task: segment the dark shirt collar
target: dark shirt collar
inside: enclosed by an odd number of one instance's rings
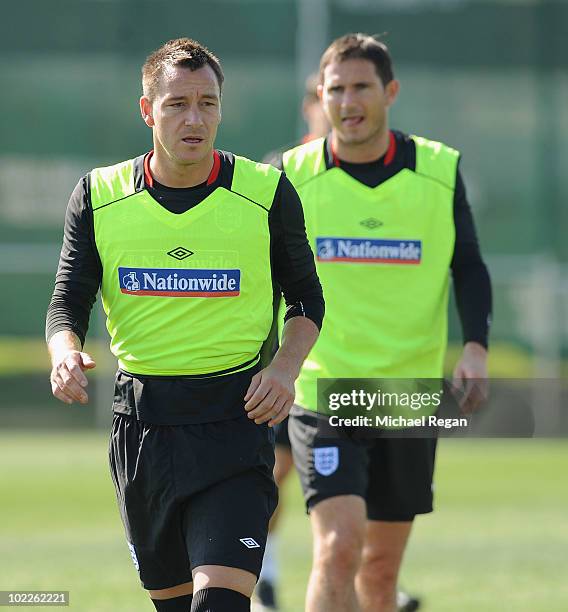
[[[388,167],[394,160],[397,150],[397,143],[396,138],[392,130],[389,130],[389,145],[385,154],[377,160],[369,163],[379,163],[385,167]],[[350,162],[342,162],[337,155],[333,148],[331,137],[328,136],[325,141],[325,156],[326,168],[330,169],[334,167],[341,167],[343,163],[352,163]]]
[[[138,157],[134,161],[134,179],[136,191],[140,191],[146,187],[153,188],[155,181],[150,171],[150,160],[153,154],[153,149],[147,153]],[[208,186],[212,185],[218,180],[221,168],[221,157],[218,151],[214,149],[214,162],[210,173],[204,185]]]

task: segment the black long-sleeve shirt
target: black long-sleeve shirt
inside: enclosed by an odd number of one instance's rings
[[[115,394],[114,411],[128,414],[136,414],[140,420],[162,424],[177,424],[230,418],[241,415],[244,403],[242,399],[252,376],[259,370],[257,366],[241,372],[207,379],[181,378],[173,381],[167,377],[133,376],[119,371]],[[95,243],[93,213],[90,198],[90,174],[79,181],[70,198],[66,214],[63,244],[52,298],[48,310],[46,324],[47,341],[58,331],[71,330],[84,342],[88,327],[90,313],[102,280],[102,266]],[[313,255],[306,238],[302,207],[298,195],[288,179],[282,173],[268,217],[270,240],[270,259],[273,279],[282,289],[287,306],[285,320],[298,316],[308,317],[320,328],[325,310],[321,286],[315,268]],[[149,176],[144,176],[144,156],[139,157],[135,162],[135,180],[144,181],[144,186],[153,198],[173,214],[180,214],[197,205],[218,188],[231,189],[235,160],[231,153],[219,151],[220,163],[218,176],[209,184],[205,182],[192,188],[172,188],[159,184]],[[210,407],[214,397],[216,406]]]
[[[464,342],[475,341],[487,348],[492,306],[492,296],[489,272],[482,258],[471,211],[467,198],[464,182],[458,165],[455,187],[453,209],[455,232],[455,245],[450,267],[452,274],[457,307],[461,322]],[[369,187],[375,187],[389,179],[405,168],[416,171],[416,149],[414,141],[407,134],[393,130],[392,134],[394,138],[386,154],[378,160],[367,163],[351,163],[338,159],[332,152],[330,139],[325,139],[324,154],[327,169],[338,166],[354,178]],[[265,161],[282,169],[282,152],[274,152],[265,156]]]

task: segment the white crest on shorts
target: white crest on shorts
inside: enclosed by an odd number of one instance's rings
[[[250,549],[255,548],[260,548],[260,545],[252,538],[243,538],[239,540],[239,541],[243,543],[246,547]]]
[[[139,565],[134,545],[129,542],[128,541],[128,545],[132,559],[132,560],[137,571],[139,572]]]
[[[339,465],[339,451],[338,447],[319,447],[314,449],[314,466],[317,472],[323,476],[328,476],[335,472]]]

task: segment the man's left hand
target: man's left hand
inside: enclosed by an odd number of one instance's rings
[[[488,381],[487,358],[487,350],[480,344],[476,342],[469,342],[464,345],[462,356],[455,368],[453,374],[453,386],[456,390],[458,397],[460,408],[464,414],[472,414],[487,400],[489,388]]]

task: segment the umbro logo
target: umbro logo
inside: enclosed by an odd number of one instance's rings
[[[177,260],[182,260],[194,254],[194,252],[180,246],[173,249],[167,253],[170,256]]]
[[[252,538],[241,538],[243,539],[238,540],[246,546],[246,547],[250,549],[255,548],[260,548],[260,545]]]
[[[375,218],[368,218],[360,222],[361,225],[368,228],[369,229],[375,229],[383,225],[383,223],[379,220]]]

